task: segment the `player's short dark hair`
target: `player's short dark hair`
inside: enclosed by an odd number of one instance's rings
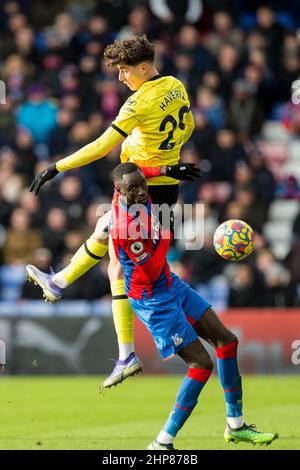
[[[104,51],[104,60],[108,66],[113,66],[121,64],[130,65],[136,65],[142,62],[154,62],[155,52],[155,48],[153,44],[149,41],[145,35],[141,36],[135,36],[117,40],[113,43],[107,46]]]
[[[122,179],[123,175],[124,175],[135,172],[135,171],[139,170],[139,168],[135,163],[131,162],[125,162],[127,163],[122,163],[120,164],[114,169],[113,174],[114,183],[115,185],[120,182],[122,181]]]

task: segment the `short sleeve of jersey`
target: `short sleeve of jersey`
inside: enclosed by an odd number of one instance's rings
[[[125,137],[131,133],[133,129],[142,123],[144,119],[145,113],[144,104],[145,104],[142,100],[138,99],[139,100],[129,97],[121,108],[117,117],[112,123],[112,127],[119,132]]]

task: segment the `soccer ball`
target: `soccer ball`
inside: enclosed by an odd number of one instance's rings
[[[254,233],[252,228],[245,222],[241,220],[231,219],[224,222],[216,229],[213,240],[215,249],[222,258],[232,261],[239,261],[246,258],[252,251],[254,246]]]

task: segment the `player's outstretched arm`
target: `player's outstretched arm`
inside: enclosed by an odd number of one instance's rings
[[[168,176],[175,179],[183,181],[193,181],[197,178],[201,178],[202,176],[201,170],[192,163],[178,163],[180,164],[166,166],[166,165],[159,167],[144,167],[140,168],[143,172],[146,179],[157,176]]]
[[[75,168],[88,164],[107,155],[114,146],[123,141],[125,137],[120,134],[120,132],[116,131],[113,127],[109,127],[100,137],[91,143],[85,146],[70,156],[58,161],[56,164],[57,171],[61,172],[66,171]]]
[[[70,156],[60,160],[57,162],[51,165],[45,170],[36,175],[30,187],[30,191],[33,191],[37,195],[42,185],[54,177],[60,172],[79,167],[90,163],[105,156],[113,147],[124,140],[124,136],[110,126],[100,137],[91,143],[85,146]]]

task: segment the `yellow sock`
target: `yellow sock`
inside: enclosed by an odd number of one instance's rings
[[[92,267],[100,261],[102,257],[104,257],[108,250],[108,245],[96,241],[92,238],[89,238],[78,250],[71,259],[71,263],[65,268],[54,276],[53,279],[54,283],[58,285],[59,287],[64,288],[71,284],[85,273]]]
[[[122,351],[126,351],[126,356],[124,359],[129,355],[127,353],[133,351],[133,343],[134,339],[133,330],[133,311],[125,294],[125,285],[124,280],[116,280],[111,283],[112,299],[112,306],[113,316],[115,327],[117,333],[120,352],[120,356],[122,356]]]

